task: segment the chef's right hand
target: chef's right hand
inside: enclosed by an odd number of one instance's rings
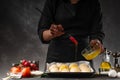
[[[93,48],[95,50],[100,48],[101,49],[101,53],[105,51],[104,50],[103,44],[99,41],[101,40],[96,39],[94,39],[90,41],[90,44]]]
[[[58,37],[64,34],[64,29],[61,24],[58,25],[52,24],[50,28],[50,31],[52,35],[54,38],[57,37]]]

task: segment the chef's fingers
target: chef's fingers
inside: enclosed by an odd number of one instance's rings
[[[54,36],[52,37],[58,37],[64,34],[64,32],[58,31],[54,31],[56,30],[52,31],[51,30],[51,34]]]
[[[64,30],[63,26],[62,26],[60,23],[57,27],[59,31],[63,32]]]
[[[90,44],[91,46],[100,45],[101,43],[98,39],[94,39],[90,41]]]
[[[101,52],[102,54],[105,50],[103,44],[101,44]]]
[[[52,37],[58,37],[64,34],[64,30],[61,24],[57,25],[53,24],[51,24],[50,30],[52,35],[54,36]]]
[[[50,30],[57,29],[57,25],[53,24],[51,24],[50,29]]]
[[[97,49],[101,48],[101,44],[102,45],[100,41],[97,39],[92,40],[90,41],[90,45],[93,49]]]
[[[64,32],[58,31],[59,32],[55,32],[53,36],[56,37],[58,37],[64,34]]]
[[[51,24],[50,28],[51,34],[54,34],[58,31],[57,26],[58,25],[52,24]]]

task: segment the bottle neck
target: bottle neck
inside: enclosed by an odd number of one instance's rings
[[[106,61],[109,62],[110,62],[110,55],[106,54]]]
[[[104,61],[109,62],[110,62],[110,55],[108,51],[106,50],[105,49]]]

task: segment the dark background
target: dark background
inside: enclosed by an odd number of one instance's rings
[[[20,59],[35,60],[39,60],[40,64],[39,63],[40,69],[41,70],[45,69],[44,68],[46,54],[48,45],[44,44],[41,43],[38,37],[37,32],[37,27],[39,19],[41,15],[35,8],[37,7],[38,8],[42,10],[43,9],[44,1],[46,0],[3,0],[1,1],[0,2],[0,78],[6,76],[6,74],[11,66],[12,63],[18,63]],[[104,29],[106,36],[104,40],[104,46],[109,50],[114,51],[112,52],[120,51],[120,10],[120,0],[100,0],[103,14],[103,23]],[[101,60],[102,55],[101,55],[95,59],[94,60],[95,64],[94,65],[96,69],[98,68]],[[110,61],[113,62],[113,60]]]

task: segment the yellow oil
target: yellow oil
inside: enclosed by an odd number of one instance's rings
[[[111,64],[109,62],[103,61],[102,63],[101,61],[100,68],[100,69],[105,70],[110,70],[111,68]]]
[[[89,51],[83,54],[82,54],[85,58],[87,60],[91,60],[98,56],[101,52],[101,49],[98,49],[90,52]]]

